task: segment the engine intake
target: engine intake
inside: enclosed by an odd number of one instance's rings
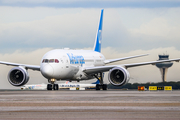
[[[10,83],[11,84],[14,86],[21,86],[26,84],[29,80],[29,76],[27,70],[22,67],[16,67],[12,69],[11,69],[8,74],[8,80]]]
[[[115,86],[121,86],[125,84],[129,81],[130,77],[129,73],[125,68],[121,67],[116,67],[114,68],[109,71],[108,78],[110,83]]]

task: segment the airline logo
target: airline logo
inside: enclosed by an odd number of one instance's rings
[[[85,64],[85,61],[83,56],[77,56],[79,55],[76,56],[71,53],[67,53],[68,56],[70,60],[70,64]]]

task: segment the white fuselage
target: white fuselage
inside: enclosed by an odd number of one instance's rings
[[[43,56],[40,66],[40,70],[43,76],[48,79],[65,80],[73,80],[78,81],[83,80],[92,79],[93,77],[84,73],[83,70],[84,67],[88,67],[103,66],[105,65],[104,60],[105,60],[104,56],[100,53],[95,51],[87,50],[70,50],[60,49],[56,49],[48,52]]]

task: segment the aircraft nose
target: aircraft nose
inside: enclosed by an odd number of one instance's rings
[[[53,69],[51,65],[47,64],[43,66],[41,70],[42,75],[47,78],[52,78],[53,73]]]

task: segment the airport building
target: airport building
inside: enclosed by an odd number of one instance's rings
[[[168,68],[172,66],[174,64],[171,62],[167,62],[163,63],[156,63],[156,65],[160,70],[162,78],[162,82],[166,82],[166,80]],[[159,60],[168,60],[169,59],[169,55],[159,55]]]

